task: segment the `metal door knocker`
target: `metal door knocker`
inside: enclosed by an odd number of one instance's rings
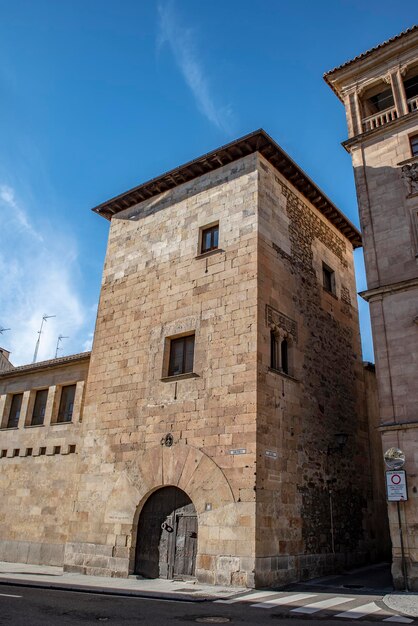
[[[161,445],[163,445],[167,447],[171,447],[172,446],[174,441],[173,436],[170,432],[166,436],[161,439]]]

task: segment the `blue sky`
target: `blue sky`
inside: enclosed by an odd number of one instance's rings
[[[321,74],[414,24],[418,12],[396,11],[393,2],[368,0],[299,1],[194,0],[28,0],[0,1],[0,326],[12,329],[0,335],[0,345],[11,350],[14,365],[31,362],[42,314],[57,315],[45,324],[38,360],[54,357],[58,334],[66,335],[60,355],[89,349],[93,332],[109,223],[90,211],[92,206],[259,127],[263,127],[300,165],[355,224],[359,223],[350,157],[339,144],[346,136],[344,108],[323,80]],[[360,302],[364,359],[373,360],[366,303]],[[366,288],[361,254],[356,253],[359,290]]]

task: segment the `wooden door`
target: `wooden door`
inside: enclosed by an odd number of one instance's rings
[[[197,549],[197,516],[186,512],[176,512],[176,526],[175,549],[173,568],[173,577],[190,576],[194,576],[195,570],[196,555]]]
[[[195,507],[186,493],[175,487],[164,487],[151,495],[145,504],[139,518],[135,560],[135,573],[150,578],[171,578],[185,576],[194,576],[197,547],[197,517]]]

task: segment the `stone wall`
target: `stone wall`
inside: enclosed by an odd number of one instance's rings
[[[80,483],[75,512],[71,519],[72,539],[66,550],[66,569],[104,575],[128,575],[133,569],[137,523],[142,504],[151,493],[163,485],[181,486],[191,498],[199,516],[197,575],[203,582],[254,585],[256,410],[257,272],[257,156],[251,155],[129,209],[112,219],[87,390],[82,452],[79,465]],[[166,369],[168,337],[195,332],[194,375],[169,379]],[[219,251],[199,256],[200,229],[219,221]],[[106,507],[122,479],[127,506],[121,503],[109,512]],[[160,444],[170,432],[174,443],[169,449]]]
[[[368,424],[365,404],[352,250],[350,243],[267,163],[261,157],[259,172],[260,177],[258,294],[259,336],[258,359],[257,499],[256,580],[258,585],[269,585],[317,576],[335,569],[376,559],[380,553],[379,540],[372,530],[375,521],[376,505],[370,461]],[[290,346],[289,375],[271,369],[269,335],[276,325],[282,326]],[[323,287],[322,262],[334,271],[335,293],[329,293]],[[337,450],[335,434],[344,432],[349,436],[344,451]],[[294,322],[289,325],[280,320],[280,315]]]
[[[402,505],[409,584],[412,589],[418,589],[418,545],[415,538],[418,521],[417,491],[418,487],[417,431],[418,386],[416,382],[418,353],[418,328],[417,323],[418,301],[418,194],[413,192],[404,172],[404,163],[416,164],[416,158],[412,160],[409,137],[418,132],[418,117],[412,114],[398,121],[396,129],[384,128],[376,135],[366,138],[352,149],[352,153],[362,226],[364,233],[366,267],[369,289],[365,296],[369,302],[374,340],[383,450],[393,445],[402,449],[406,456],[410,500]],[[395,587],[403,589],[404,583],[400,559],[399,534],[396,504],[388,503],[389,518],[393,551],[393,574]]]
[[[0,419],[5,426],[12,395],[16,393],[24,393],[18,428],[0,428],[0,530],[0,560],[6,561],[58,565],[63,565],[64,547],[68,537],[68,521],[72,515],[77,487],[76,474],[76,461],[80,446],[79,430],[82,413],[83,390],[89,362],[89,355],[82,355],[80,359],[43,368],[41,363],[23,369],[7,372],[0,376]],[[60,389],[64,385],[77,383],[77,388],[72,422],[56,423]],[[31,411],[36,390],[49,388],[44,424],[37,426],[30,426]]]

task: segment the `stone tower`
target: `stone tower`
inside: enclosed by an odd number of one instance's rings
[[[352,156],[363,235],[368,290],[361,295],[370,303],[378,385],[381,435],[384,450],[394,446],[403,450],[406,456],[406,469],[409,482],[409,501],[400,504],[405,543],[406,571],[410,589],[418,589],[418,318],[418,27],[416,26],[325,74],[325,79],[345,106],[349,139],[342,144]],[[392,573],[396,587],[404,587],[404,573],[401,558],[397,503],[388,503],[393,553]]]
[[[100,205],[95,212],[112,221],[85,398],[74,512],[69,521],[65,552],[66,570],[95,574],[125,576],[133,572],[151,576],[197,575],[200,581],[247,586],[276,584],[309,577],[377,557],[380,531],[366,413],[352,252],[362,242],[359,233],[323,193],[264,131],[257,131]]]

